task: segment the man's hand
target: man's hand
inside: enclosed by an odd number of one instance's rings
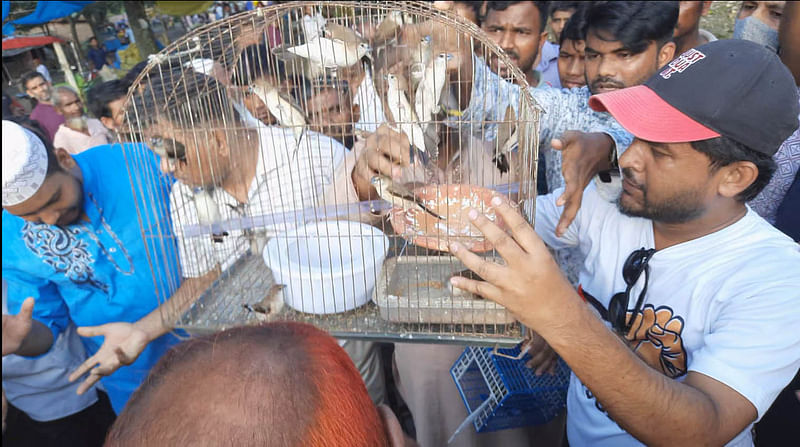
[[[135,361],[151,340],[145,331],[130,323],[119,322],[91,327],[81,327],[77,330],[79,335],[86,337],[103,336],[104,340],[99,350],[72,373],[69,378],[71,382],[76,380],[88,372],[88,376],[78,388],[77,393],[82,394],[92,387],[101,377],[110,375],[122,366],[130,365]]]
[[[468,251],[460,243],[451,243],[450,251],[468,268],[478,274],[484,281],[471,280],[460,276],[452,277],[451,281],[454,286],[499,303],[516,315],[521,322],[533,330],[558,320],[562,302],[560,298],[569,294],[578,295],[563,275],[544,244],[525,219],[505,201],[496,196],[491,202],[497,214],[512,231],[512,235],[508,235],[494,223],[473,209],[468,214],[471,221],[486,237],[505,261],[506,265],[497,264]]]
[[[402,169],[410,165],[410,158],[409,141],[405,134],[394,131],[388,125],[384,124],[379,127],[377,131],[368,137],[365,144],[365,149],[357,161],[352,174],[352,178],[357,194],[361,200],[368,200],[378,195],[370,182],[375,175],[382,174],[394,179],[402,175]]]
[[[555,232],[558,237],[563,235],[575,217],[581,205],[583,191],[595,175],[600,172],[612,168],[609,161],[611,153],[614,148],[614,142],[608,135],[601,133],[588,133],[576,131],[565,131],[560,138],[551,140],[551,147],[562,152],[562,172],[565,183],[564,191],[555,204],[564,208]]]
[[[529,354],[531,355],[531,359],[526,364],[529,368],[534,369],[537,376],[541,375],[545,373],[554,374],[556,370],[558,355],[539,334],[532,332],[531,338],[524,339],[522,349],[527,349]]]
[[[32,324],[32,316],[34,304],[34,300],[31,296],[23,301],[18,315],[2,315],[2,355],[5,356],[17,352],[31,330]]]

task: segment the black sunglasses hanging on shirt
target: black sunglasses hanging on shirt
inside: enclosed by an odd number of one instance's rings
[[[613,329],[624,336],[626,336],[630,330],[637,314],[641,311],[648,284],[649,269],[648,262],[652,257],[656,250],[640,248],[631,253],[624,263],[622,272],[624,280],[627,286],[625,292],[616,293],[609,302],[607,316],[609,321],[612,325]],[[637,300],[630,320],[627,320],[627,310],[631,291],[643,272],[645,273],[645,282]]]

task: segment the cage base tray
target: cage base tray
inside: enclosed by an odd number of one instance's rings
[[[378,306],[381,317],[391,322],[410,323],[477,324],[502,325],[513,324],[516,320],[503,306],[464,291],[448,288],[449,279],[453,274],[464,270],[465,266],[453,256],[406,256],[388,259],[385,263],[376,286],[373,299]]]
[[[293,321],[309,323],[327,331],[338,338],[402,342],[464,344],[488,346],[512,346],[520,342],[524,336],[521,323],[492,324],[477,320],[473,322],[456,321],[435,323],[427,321],[405,322],[390,321],[381,316],[381,307],[371,302],[356,309],[346,312],[324,315],[307,314],[295,311],[285,305],[280,313],[267,317],[267,321]],[[272,274],[259,255],[248,254],[223,273],[178,320],[175,326],[195,335],[207,334],[237,326],[262,324],[263,317],[245,308],[245,304],[251,305],[262,300],[273,283]]]

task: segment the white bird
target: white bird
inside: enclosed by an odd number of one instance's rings
[[[497,151],[492,160],[503,175],[510,170],[508,156],[515,148],[519,146],[519,128],[516,124],[516,115],[513,108],[510,104],[506,110],[503,122],[498,125],[496,143],[497,147]]]
[[[219,206],[209,191],[203,188],[197,188],[193,193],[192,199],[195,206],[199,223],[203,225],[208,225],[221,220],[221,215],[219,210]]]
[[[300,45],[287,48],[286,51],[308,59],[312,62],[326,68],[340,68],[349,67],[360,61],[363,57],[369,53],[371,49],[369,45],[363,42],[359,43],[351,42],[347,43],[340,40],[330,39],[326,37],[319,37]]]
[[[288,97],[281,94],[274,85],[262,78],[254,81],[250,88],[251,92],[264,102],[270,112],[275,118],[279,125],[291,128],[294,134],[296,142],[300,140],[308,123],[305,115],[302,109]]]
[[[401,84],[401,81],[396,74],[388,73],[386,77],[388,87],[387,92],[387,102],[388,108],[399,131],[405,133],[412,145],[420,151],[425,152],[424,136],[423,128],[419,125],[417,117],[409,102],[405,89]]]
[[[279,284],[273,284],[268,291],[264,299],[254,305],[244,304],[243,307],[248,310],[255,313],[258,319],[262,321],[267,321],[267,316],[278,314],[283,308],[284,302],[283,292],[287,285]]]
[[[404,209],[412,209],[417,208],[441,220],[445,219],[427,207],[422,200],[415,195],[412,191],[405,187],[394,182],[388,177],[384,175],[376,175],[371,179],[371,183],[381,198],[396,207]]]
[[[411,86],[413,91],[416,91],[420,82],[423,78],[426,68],[430,62],[432,50],[432,38],[426,35],[422,37],[416,47],[410,50],[409,59],[409,67]]]
[[[439,110],[439,105],[444,85],[447,72],[447,63],[453,57],[446,53],[440,53],[426,68],[422,79],[415,93],[415,111],[418,119],[423,122],[433,121]]]

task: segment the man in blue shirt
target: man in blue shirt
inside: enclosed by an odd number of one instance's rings
[[[3,246],[2,275],[8,282],[8,308],[11,313],[17,313],[26,297],[35,297],[34,318],[52,330],[53,340],[74,321],[90,358],[70,376],[72,381],[88,372],[88,376],[78,389],[80,394],[100,379],[117,414],[160,356],[179,339],[167,334],[158,309],[158,296],[167,297],[178,288],[177,255],[173,241],[149,236],[163,233],[171,228],[166,207],[170,183],[161,177],[141,178],[131,184],[125,161],[133,159],[142,165],[152,164],[156,173],[157,159],[144,147],[130,144],[98,146],[74,157],[62,149],[54,150],[44,138],[15,123],[3,120],[3,214],[2,218]],[[139,222],[148,222],[164,228],[140,228]]]
[[[91,69],[95,71],[99,71],[103,66],[106,62],[106,51],[104,47],[98,43],[97,38],[93,36],[89,40],[88,58],[92,65]]]

